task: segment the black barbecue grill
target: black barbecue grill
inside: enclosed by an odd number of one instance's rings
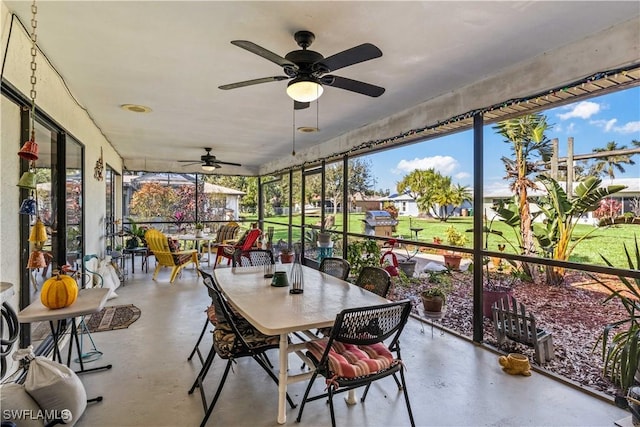
[[[394,227],[398,224],[398,221],[391,216],[389,212],[382,210],[371,210],[366,212],[365,219],[363,220],[365,229],[364,233],[371,236],[375,235],[380,236],[390,237]]]

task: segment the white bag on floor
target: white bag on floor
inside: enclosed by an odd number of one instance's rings
[[[26,391],[24,385],[14,383],[0,384],[0,406],[2,409],[1,421],[10,421],[14,423],[19,427],[42,427],[43,423],[39,416],[43,413],[38,405]]]
[[[75,372],[66,366],[38,355],[29,364],[24,385],[27,392],[38,404],[45,414],[56,414],[66,421],[65,424],[74,425],[84,412],[87,404],[87,396],[83,384]],[[45,424],[50,421],[45,419]]]
[[[101,260],[97,269],[97,273],[101,275],[103,279],[103,287],[112,290],[109,294],[108,299],[116,298],[118,296],[115,291],[121,284],[120,280],[111,262],[111,257],[107,256],[105,259]]]

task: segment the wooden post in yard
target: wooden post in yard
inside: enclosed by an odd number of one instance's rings
[[[574,137],[568,137],[567,158],[567,176],[566,180],[567,186],[566,191],[568,199],[571,200],[573,197],[573,190],[574,168]]]

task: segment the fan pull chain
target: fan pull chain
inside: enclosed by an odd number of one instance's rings
[[[292,156],[294,156],[296,155],[295,148],[295,134],[296,130],[295,123],[295,102],[294,100],[293,116],[292,137],[293,144],[292,149]]]

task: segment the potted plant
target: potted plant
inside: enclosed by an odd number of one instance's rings
[[[203,234],[204,224],[197,222],[195,225],[195,237],[203,237]]]
[[[640,382],[640,318],[640,278],[630,278],[622,276],[618,277],[623,286],[619,289],[615,289],[600,279],[592,275],[593,278],[610,291],[610,295],[602,302],[605,304],[613,300],[618,300],[623,306],[628,314],[626,318],[607,324],[594,347],[594,351],[600,346],[603,363],[603,373],[612,380],[622,393],[616,397],[616,402],[621,406],[626,406],[627,402],[626,397],[628,391],[636,382]],[[637,236],[635,242],[635,264],[631,253],[625,243],[624,248],[629,270],[637,271],[640,267],[640,250]],[[608,266],[615,267],[604,256],[600,255]]]
[[[465,235],[460,232],[453,226],[449,226],[445,231],[447,237],[447,241],[450,246],[455,246],[462,247],[467,243],[467,239]],[[451,251],[444,254],[444,260],[446,267],[455,270],[459,269],[460,264],[462,257],[460,254],[453,251]]]
[[[350,272],[350,277],[357,277],[364,266],[380,266],[380,248],[376,240],[370,239],[365,239],[361,240],[350,240],[346,248],[347,261],[348,261],[351,267]]]
[[[446,297],[451,291],[452,287],[451,278],[451,274],[449,270],[430,273],[426,289],[420,293],[424,309],[426,313],[441,313],[443,308],[446,303]]]
[[[389,261],[386,255],[389,254],[393,254],[393,248],[397,246],[403,248],[406,254],[402,258],[397,260],[398,268],[408,277],[413,277],[417,261],[414,258],[418,252],[417,248],[414,252],[409,251],[407,245],[399,245],[395,239],[390,239],[384,244],[388,251],[381,258],[388,263]]]
[[[285,264],[286,263],[292,263],[294,259],[294,254],[293,250],[289,247],[285,247],[281,248],[280,253],[280,259],[281,263]]]
[[[126,249],[134,249],[141,246],[146,246],[146,242],[144,239],[145,232],[147,231],[147,226],[138,226],[136,222],[131,218],[127,218],[130,224],[128,228],[124,226],[123,230],[124,234],[128,236],[126,240]]]
[[[487,318],[493,318],[492,305],[501,299],[507,296],[511,296],[513,292],[513,284],[517,278],[517,274],[513,272],[508,274],[501,271],[490,271],[488,266],[490,260],[486,257],[482,259],[485,269],[485,273],[483,276],[483,316]]]

